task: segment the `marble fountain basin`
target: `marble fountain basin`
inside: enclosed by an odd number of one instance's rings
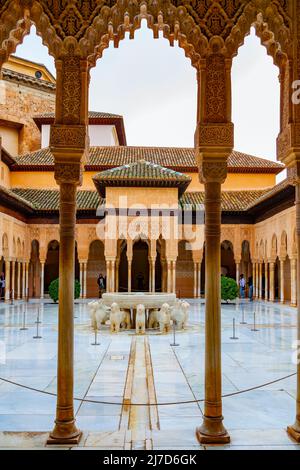
[[[102,295],[105,305],[110,306],[114,302],[118,303],[119,307],[129,309],[135,309],[138,304],[143,304],[146,309],[160,308],[163,303],[167,303],[171,306],[173,306],[177,296],[173,293],[161,293],[139,292],[113,292],[111,293],[105,293]]]

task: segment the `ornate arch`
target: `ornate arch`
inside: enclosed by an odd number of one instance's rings
[[[277,255],[277,237],[275,233],[274,233],[272,237],[271,252],[271,254],[272,258],[276,259]]]
[[[285,258],[287,255],[287,234],[285,230],[284,230],[281,235],[280,252],[280,257]]]

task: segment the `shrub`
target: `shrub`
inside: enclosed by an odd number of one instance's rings
[[[57,278],[50,283],[49,288],[49,294],[51,298],[54,302],[57,302],[59,297],[59,279]],[[80,283],[76,278],[74,288],[74,298],[76,299],[80,297],[80,293],[81,289]]]
[[[238,297],[238,293],[239,291],[238,286],[235,280],[231,278],[225,276],[221,276],[221,299],[227,302],[229,300],[233,300],[237,298]]]

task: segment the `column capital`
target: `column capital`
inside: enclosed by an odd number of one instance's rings
[[[201,160],[199,163],[199,178],[202,183],[214,183],[214,182],[222,184],[225,180],[227,175],[227,163],[226,159],[209,159],[205,160]]]
[[[76,191],[76,186],[81,185],[82,181],[83,170],[83,166],[82,162],[59,162],[55,161],[54,170],[54,174],[56,182],[60,185],[68,184],[70,188],[73,184]],[[70,191],[71,192],[69,188],[66,192],[67,195]],[[61,196],[63,195],[61,191]]]

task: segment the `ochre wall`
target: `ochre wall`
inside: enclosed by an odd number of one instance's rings
[[[263,174],[257,173],[253,174],[245,173],[228,173],[227,177],[222,187],[223,190],[233,190],[256,189],[262,189],[271,187],[276,184],[276,174]],[[197,173],[186,173],[193,179],[187,189],[187,191],[204,191],[204,187],[199,181],[199,177]]]
[[[222,185],[223,190],[234,190],[257,189],[262,189],[274,186],[276,183],[276,175],[270,174],[233,174],[229,173],[223,187]],[[55,181],[53,172],[45,171],[31,172],[33,171],[27,171],[17,172],[15,171],[11,173],[11,183],[12,187],[28,187],[37,189],[41,188],[58,189]],[[80,189],[95,190],[95,186],[92,178],[99,172],[96,171],[85,171],[83,175],[83,183]],[[186,191],[204,191],[204,186],[199,181],[197,173],[188,173],[188,175],[192,177],[192,181]],[[125,194],[127,188],[121,188],[121,192]]]
[[[4,149],[13,156],[15,156],[18,154],[19,144],[19,130],[15,128],[11,127],[6,127],[2,125],[0,128],[1,143]]]
[[[5,187],[8,188],[10,187],[10,173],[9,169],[6,164],[1,161],[0,162],[0,185]]]

